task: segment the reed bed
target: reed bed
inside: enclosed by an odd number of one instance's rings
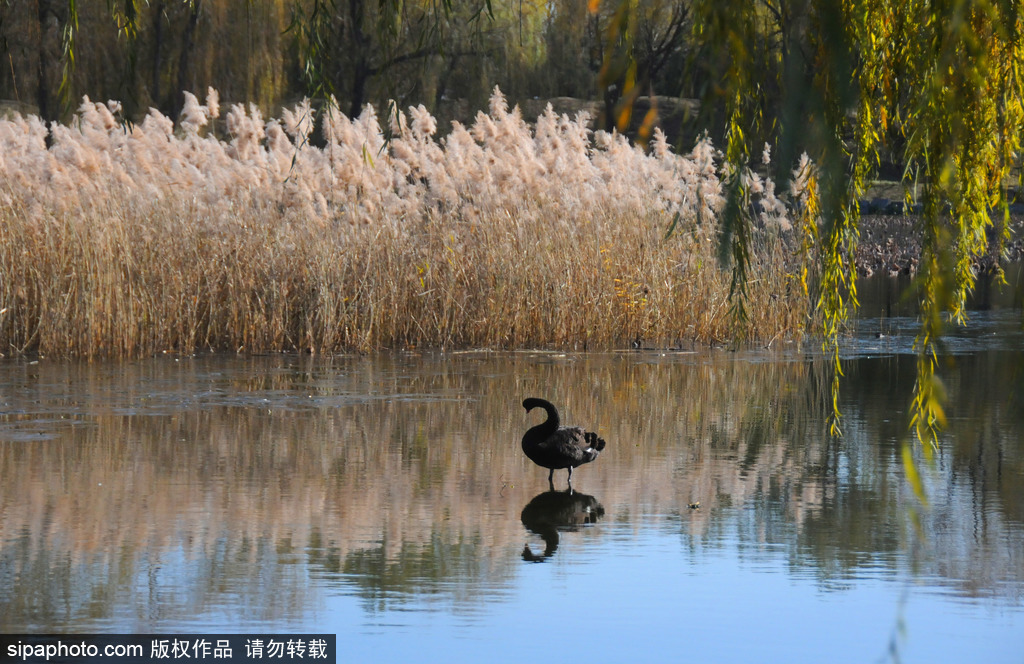
[[[786,269],[786,210],[770,183],[755,182],[760,214],[748,320],[742,324],[729,314],[730,273],[717,264],[717,217],[724,203],[716,151],[706,139],[686,156],[673,154],[659,134],[648,152],[631,145],[620,136],[588,130],[588,117],[557,116],[549,109],[531,127],[496,89],[488,113],[438,139],[436,122],[422,106],[389,118],[390,141],[370,106],[355,121],[328,109],[313,141],[314,114],[306,102],[266,122],[257,109],[234,105],[221,124],[218,97],[212,89],[203,105],[191,94],[177,126],[157,112],[126,128],[115,105],[84,101],[72,125],[47,127],[36,118],[13,115],[0,121],[0,352],[73,356],[139,356],[157,352],[306,350],[320,352],[400,347],[608,347],[637,340],[655,344],[701,343],[742,337],[766,339],[799,332],[806,314]],[[678,232],[664,238],[673,218]]]

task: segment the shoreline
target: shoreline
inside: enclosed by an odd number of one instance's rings
[[[918,217],[909,215],[865,214],[860,218],[860,240],[857,247],[855,261],[858,277],[868,277],[878,274],[886,274],[891,277],[916,274],[921,252],[920,231],[916,228]],[[984,272],[993,270],[998,263],[1005,264],[1024,260],[1024,216],[1014,214],[1010,219],[1010,237],[1005,246],[1001,257],[994,252],[995,229],[990,229],[988,234],[990,246],[989,252],[975,260],[975,271]]]

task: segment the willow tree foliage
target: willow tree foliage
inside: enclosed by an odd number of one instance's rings
[[[402,105],[423,103],[432,109],[466,99],[469,107],[484,106],[495,84],[516,98],[565,94],[590,98],[600,58],[594,58],[595,26],[585,6],[573,7],[574,0],[522,0],[495,4],[483,0],[0,0],[0,99],[15,101],[50,120],[66,117],[84,94],[96,99],[123,99],[126,118],[140,119],[151,105],[176,118],[184,99],[181,91],[216,87],[227,101],[257,103],[266,114],[307,95],[319,104],[333,95],[345,111],[357,116],[366,102],[381,107],[391,98]],[[556,84],[577,80],[584,84],[566,92],[556,91]]]
[[[815,266],[803,284],[815,299],[834,366],[833,404],[838,432],[839,334],[857,304],[854,257],[859,239],[859,202],[883,160],[902,164],[907,202],[919,204],[922,253],[915,288],[922,322],[916,339],[917,377],[912,400],[911,427],[917,438],[931,446],[944,420],[942,385],[935,372],[943,320],[966,321],[965,300],[976,283],[978,259],[988,251],[1000,252],[1008,235],[1008,184],[1018,163],[1023,113],[1024,7],[1017,0],[841,0],[759,0],[695,0],[695,37],[705,63],[717,64],[720,84],[712,95],[726,111],[726,155],[732,173],[742,173],[754,148],[767,136],[777,142],[782,165],[794,163],[796,155],[806,150],[815,165],[811,212],[818,219],[803,225],[806,266]],[[747,220],[739,206],[733,206],[722,240],[732,257],[738,284],[746,279]],[[735,177],[730,196],[742,199],[742,178]],[[773,104],[766,86],[779,91]]]
[[[140,120],[152,106],[176,118],[184,102],[183,90],[202,90],[215,85],[228,100],[255,102],[268,112],[303,94],[292,82],[296,68],[291,39],[287,32],[291,0],[0,0],[0,97],[48,120],[68,119],[85,94],[94,99],[122,100],[125,119]]]

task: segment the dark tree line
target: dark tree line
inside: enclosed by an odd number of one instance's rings
[[[0,98],[51,120],[67,117],[82,97],[122,100],[130,117],[137,118],[152,106],[175,118],[181,107],[183,90],[201,92],[213,85],[227,102],[253,101],[269,113],[306,95],[323,101],[333,95],[345,112],[356,116],[366,102],[380,107],[393,99],[401,105],[422,103],[442,116],[483,107],[495,84],[512,100],[566,96],[607,101],[609,128],[624,94],[629,102],[640,94],[687,95],[694,91],[680,83],[691,34],[689,0],[641,0],[628,6],[575,0],[538,1],[436,0],[413,2],[383,0],[0,0]]]

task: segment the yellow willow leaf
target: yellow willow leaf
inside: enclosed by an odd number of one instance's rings
[[[631,120],[632,112],[632,105],[627,103],[622,105],[618,111],[616,117],[616,127],[619,132],[625,132],[628,128]]]
[[[908,443],[904,442],[901,446],[902,461],[907,480],[913,489],[915,494],[924,507],[928,505],[927,497],[919,471],[910,446]]]
[[[946,392],[944,384],[938,376],[933,373],[930,378],[931,385],[929,392],[929,400],[927,407],[930,414],[939,425],[944,428],[947,423],[946,417],[944,412],[943,403],[946,399]]]
[[[648,110],[638,131],[638,137],[641,142],[645,143],[649,140],[658,117],[657,109],[653,106]]]
[[[623,96],[627,97],[631,96],[635,99],[639,94],[639,90],[634,92],[637,76],[637,65],[636,61],[630,61],[629,65],[626,72],[626,77],[623,86]]]

